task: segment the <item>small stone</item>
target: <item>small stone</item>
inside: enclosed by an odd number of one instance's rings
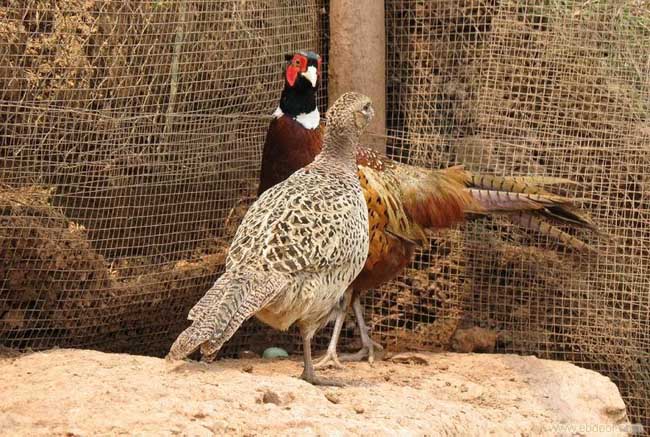
[[[254,352],[249,350],[245,350],[245,351],[240,352],[239,357],[241,359],[252,359],[259,358],[259,355]]]
[[[624,416],[626,412],[624,408],[617,407],[613,406],[606,406],[603,411],[605,415],[616,417]]]
[[[326,392],[324,395],[330,402],[334,404],[338,404],[340,403],[340,399],[338,395],[336,393],[332,392]]]
[[[427,357],[421,354],[415,353],[400,353],[390,358],[390,361],[395,362],[393,363],[409,364],[428,365],[429,363]]]
[[[276,405],[280,405],[281,403],[280,399],[277,393],[274,392],[270,390],[266,390],[262,398],[262,402],[266,404],[271,403],[275,404]]]
[[[360,406],[356,406],[355,405],[354,410],[357,414],[363,414],[365,411],[366,410],[362,407]]]
[[[474,327],[467,329],[459,329],[453,334],[451,347],[454,352],[468,353],[475,352],[492,353],[494,352],[497,340],[497,333],[493,331],[478,327]]]
[[[243,372],[249,373],[252,373],[253,371],[253,366],[251,365],[246,365],[242,368]]]

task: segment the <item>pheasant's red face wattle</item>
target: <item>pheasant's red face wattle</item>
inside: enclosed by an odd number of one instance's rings
[[[286,79],[287,81],[290,86],[294,86],[296,80],[299,72],[293,65],[289,65],[286,70]]]
[[[306,71],[308,66],[308,62],[306,57],[300,54],[296,54],[291,60],[290,64],[287,66],[285,75],[287,81],[290,86],[294,86],[296,80],[299,74]]]

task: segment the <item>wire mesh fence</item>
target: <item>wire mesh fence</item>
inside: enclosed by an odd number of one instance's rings
[[[304,48],[318,49],[320,6],[315,2],[293,1],[240,2],[224,1],[34,1],[10,1],[0,9],[1,87],[0,169],[2,216],[2,293],[0,297],[0,336],[4,345],[12,347],[91,346],[105,349],[162,354],[186,323],[183,316],[220,273],[227,241],[226,216],[243,193],[252,192],[268,118],[259,116],[273,111],[281,85],[282,54]]]
[[[280,96],[283,53],[305,48],[327,53],[327,1],[256,0],[252,1],[96,1],[9,0],[0,7],[0,258],[0,343],[8,347],[41,349],[56,346],[79,346],[136,353],[163,354],[186,323],[186,312],[220,274],[234,221],[254,192],[267,119]],[[498,219],[483,220],[436,234],[401,277],[365,296],[366,317],[376,339],[391,349],[449,349],[459,328],[478,326],[495,335],[496,350],[567,360],[604,372],[618,384],[634,419],[650,426],[650,188],[650,11],[645,1],[601,2],[555,0],[386,0],[388,154],[399,160],[429,168],[461,163],[472,170],[503,175],[543,175],[567,177],[578,184],[564,187],[563,193],[578,198],[603,231],[603,236],[579,235],[601,251],[598,256],[570,253],[551,240]],[[275,344],[299,352],[301,343],[295,333],[279,334],[252,321],[224,348],[224,355]],[[352,319],[343,330],[343,346],[357,342]],[[320,108],[326,108],[326,86],[321,85]],[[328,339],[327,329],[316,340],[322,346]]]
[[[583,256],[566,252],[547,239],[498,220],[468,224],[462,233],[454,230],[436,236],[401,278],[370,297],[368,302],[374,317],[374,331],[387,343],[400,344],[406,336],[415,347],[451,346],[456,327],[480,326],[496,334],[496,349],[570,361],[604,372],[618,384],[634,419],[648,426],[650,418],[650,211],[647,206],[650,140],[650,11],[647,2],[521,1],[470,0],[425,2],[404,0],[388,0],[387,5],[388,92],[390,153],[413,164],[436,167],[460,162],[472,170],[505,175],[529,174],[567,177],[578,184],[568,189],[592,215],[605,235],[596,238],[580,235],[601,251],[599,256]]]

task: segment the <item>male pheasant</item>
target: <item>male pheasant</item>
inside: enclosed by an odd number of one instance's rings
[[[277,329],[285,330],[295,323],[299,326],[304,346],[304,370],[301,377],[312,384],[330,384],[315,376],[311,356],[310,342],[314,333],[340,311],[337,306],[349,304],[350,294],[345,290],[362,269],[368,250],[368,214],[356,171],[355,152],[360,135],[374,114],[369,98],[358,93],[347,93],[337,100],[327,114],[328,126],[324,133],[323,150],[314,161],[264,193],[249,209],[237,231],[228,253],[225,272],[190,311],[188,318],[192,323],[175,341],[168,355],[168,359],[182,359],[200,347],[204,359],[210,360],[246,319],[254,315],[263,322]]]
[[[587,219],[571,209],[569,199],[549,193],[538,185],[570,182],[559,178],[529,177],[502,177],[473,174],[458,166],[440,170],[431,170],[400,164],[366,147],[358,147],[356,157],[358,173],[369,212],[370,247],[364,269],[351,285],[354,290],[352,304],[359,328],[363,347],[357,354],[341,357],[348,360],[358,360],[367,356],[371,363],[374,358],[374,347],[382,348],[370,339],[363,317],[360,293],[364,290],[376,287],[396,276],[412,259],[415,247],[426,240],[425,229],[445,228],[461,221],[469,214],[507,213],[512,221],[557,238],[565,245],[578,249],[590,249],[586,244],[546,222],[542,218],[550,218],[580,226],[593,227]],[[315,53],[302,51],[286,57],[285,82],[279,106],[269,127],[264,146],[258,194],[261,194],[313,160],[322,148],[322,128],[316,102],[316,94],[320,72],[320,57]],[[328,364],[340,365],[336,352],[336,346],[345,315],[344,311],[337,319],[327,354],[316,367]]]

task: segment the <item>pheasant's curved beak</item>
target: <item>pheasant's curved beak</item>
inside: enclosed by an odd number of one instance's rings
[[[366,115],[367,120],[370,121],[374,118],[375,114],[375,111],[372,105],[368,108],[368,110],[365,115]]]
[[[367,104],[363,109],[359,111],[355,111],[354,116],[354,120],[357,127],[362,130],[365,130],[370,123],[373,118],[375,114],[374,108],[371,104]]]

